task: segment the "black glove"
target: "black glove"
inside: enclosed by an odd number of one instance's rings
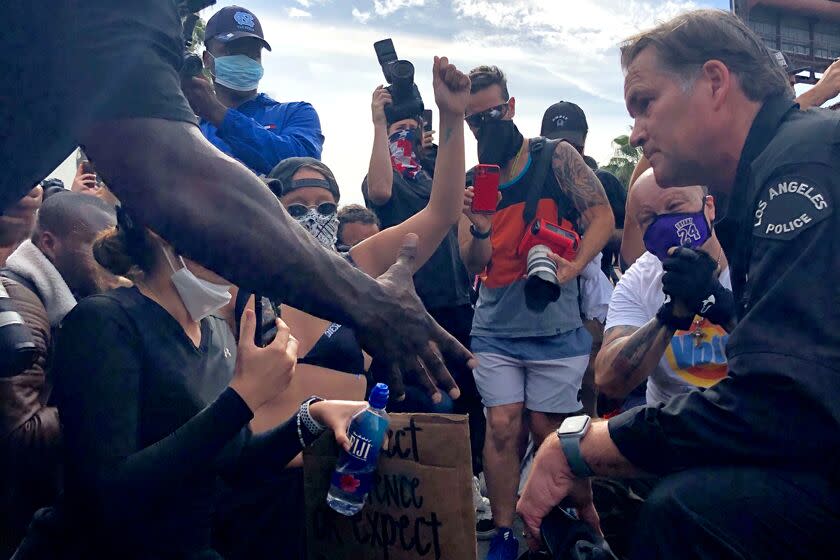
[[[674,301],[682,303],[689,311],[707,318],[715,324],[723,325],[729,322],[735,315],[735,306],[732,292],[723,287],[715,276],[717,264],[706,252],[680,247],[663,261],[663,268],[665,272],[662,277],[663,291]]]
[[[733,292],[723,287],[717,279],[710,294],[702,303],[698,313],[713,323],[721,326],[725,326],[733,320],[735,316],[736,307]]]

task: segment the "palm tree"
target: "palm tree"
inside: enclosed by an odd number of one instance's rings
[[[614,154],[609,163],[603,168],[614,174],[622,183],[627,188],[628,183],[633,171],[641,158],[643,154],[641,148],[631,146],[628,135],[622,135],[615,138],[612,143],[614,150]]]

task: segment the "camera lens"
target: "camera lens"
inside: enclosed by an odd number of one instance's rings
[[[397,60],[391,67],[391,74],[393,81],[393,86],[397,93],[398,98],[410,92],[414,79],[414,67],[412,63],[406,60]]]
[[[544,245],[536,245],[529,250],[527,261],[527,278],[525,286],[526,305],[530,311],[543,311],[548,303],[558,300],[560,293],[560,287],[557,277],[557,266],[548,256],[550,249]]]

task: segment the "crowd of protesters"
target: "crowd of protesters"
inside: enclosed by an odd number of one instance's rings
[[[492,61],[465,73],[444,57],[434,57],[432,76],[439,142],[423,114],[393,115],[390,89],[377,87],[372,96],[373,146],[361,190],[365,205],[340,205],[342,189],[321,154],[324,141],[316,108],[305,102],[279,102],[259,91],[263,51],[272,51],[256,14],[238,5],[220,9],[206,22],[202,76],[182,73],[181,15],[170,0],[148,0],[116,10],[99,0],[72,7],[54,0],[39,4],[2,43],[23,93],[5,97],[3,154],[11,154],[0,190],[0,364],[0,558],[305,558],[301,451],[328,429],[346,447],[348,425],[376,381],[391,385],[390,411],[465,414],[469,417],[477,538],[490,541],[486,560],[516,560],[523,545],[550,558],[772,558],[832,556],[833,532],[840,524],[840,323],[838,222],[832,206],[840,195],[840,113],[818,107],[840,94],[840,61],[832,64],[817,85],[795,100],[790,67],[731,13],[707,10],[689,12],[627,40],[620,48],[627,108],[634,121],[631,142],[645,153],[627,186],[585,154],[589,123],[580,105],[562,100],[546,108],[540,131],[519,131],[515,87]],[[475,135],[479,164],[499,169],[498,201],[492,211],[475,211],[477,169],[465,169],[464,130]],[[533,244],[521,248],[542,227],[576,240],[571,254]],[[75,147],[77,173],[70,187],[42,177]],[[21,50],[38,21],[62,22],[37,49]],[[557,540],[555,516],[562,515],[589,548]],[[84,31],[95,17],[112,30],[102,41],[86,41]],[[42,75],[57,75],[70,61],[78,71],[45,92]],[[22,324],[29,342],[21,348],[3,338]]]

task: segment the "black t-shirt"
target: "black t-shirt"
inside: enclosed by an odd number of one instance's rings
[[[457,227],[453,227],[425,265],[418,270],[414,276],[416,291],[426,307],[430,309],[444,307],[449,307],[469,304],[469,279],[465,268],[461,260],[457,232]],[[378,206],[369,199],[367,177],[363,181],[362,189],[366,204],[378,217],[383,229],[403,222],[426,207],[431,196],[432,179],[422,170],[414,180],[408,180],[395,171],[391,197],[385,204]]]
[[[266,433],[253,436],[247,426],[253,414],[236,392],[227,387],[233,375],[236,353],[234,338],[225,321],[211,316],[201,321],[201,346],[196,347],[170,313],[134,288],[124,288],[82,300],[64,320],[59,330],[54,369],[57,403],[61,414],[65,447],[65,511],[70,531],[84,543],[94,543],[95,550],[84,550],[87,558],[130,558],[189,557],[202,551],[211,557],[211,515],[219,475],[231,482],[269,477],[284,467],[301,449],[295,422],[289,421]]]
[[[744,145],[726,217],[731,223],[724,248],[731,265],[733,289],[740,320],[730,335],[726,350],[730,375],[708,390],[681,395],[660,406],[635,409],[609,420],[609,432],[620,451],[636,465],[652,473],[666,473],[693,466],[746,464],[818,473],[836,482],[840,476],[840,245],[840,114],[819,110],[800,111],[790,99],[774,98],[767,100],[755,118]]]
[[[181,23],[175,0],[133,0],[127,3],[108,0],[41,0],[34,2],[3,2],[3,18],[11,23],[0,36],[0,65],[5,77],[0,84],[0,120],[3,124],[3,133],[0,137],[0,154],[15,154],[4,158],[4,172],[0,180],[0,211],[19,199],[61,162],[82,141],[92,122],[123,118],[153,118],[197,123],[196,118],[181,91],[179,74],[184,52]]]

